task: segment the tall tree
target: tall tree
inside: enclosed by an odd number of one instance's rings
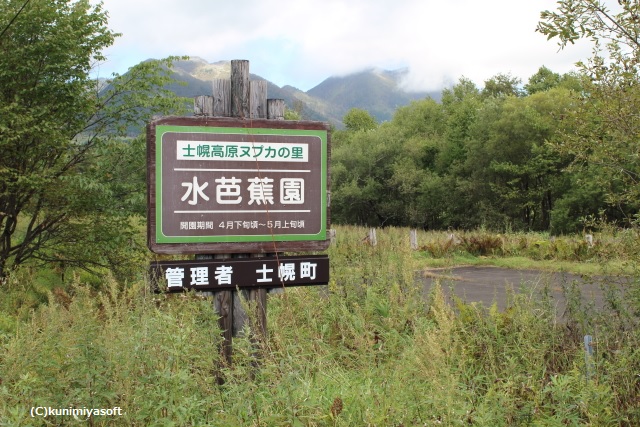
[[[178,109],[183,102],[162,88],[171,80],[167,66],[171,61],[149,61],[132,68],[124,75],[114,75],[107,87],[91,77],[92,66],[106,59],[101,52],[119,36],[107,27],[107,15],[100,4],[92,6],[88,0],[8,0],[0,3],[0,199],[0,279],[6,276],[12,268],[29,261],[56,262],[88,268],[95,266],[113,267],[124,259],[115,257],[114,246],[121,248],[131,246],[132,226],[121,177],[115,178],[113,173],[121,173],[106,147],[125,137],[132,126],[142,124],[149,114],[161,114]]]
[[[512,97],[485,101],[475,128],[473,140],[469,145],[468,168],[476,189],[473,193],[477,212],[483,216],[483,223],[493,228],[501,228],[508,224],[518,230],[546,230],[550,227],[551,213],[556,199],[563,194],[563,169],[567,161],[545,143],[562,123],[558,118],[574,107],[570,92],[562,87],[520,98]]]
[[[473,82],[465,78],[461,78],[458,83],[451,88],[442,91],[442,106],[446,124],[440,148],[436,157],[435,168],[438,178],[432,176],[425,190],[433,198],[440,201],[439,213],[432,213],[432,220],[435,216],[440,227],[471,228],[478,225],[469,213],[473,191],[466,166],[468,153],[469,145],[482,103],[480,91]]]
[[[614,4],[596,0],[559,0],[557,11],[544,11],[537,29],[551,39],[556,39],[562,49],[580,39],[589,39],[593,44],[593,57],[578,64],[585,77],[583,84],[582,101],[574,114],[567,118],[575,123],[572,132],[564,133],[558,140],[557,148],[564,152],[575,156],[574,166],[587,165],[592,168],[601,170],[593,176],[605,190],[608,202],[626,214],[628,219],[638,213],[640,196],[640,140],[640,117],[637,113],[640,109],[640,4],[636,1],[621,0]]]
[[[539,92],[543,92],[558,86],[560,85],[562,78],[560,74],[552,71],[548,67],[543,66],[533,75],[529,78],[528,82],[524,86],[525,91],[530,95]]]
[[[508,74],[499,74],[485,81],[485,85],[481,93],[483,97],[501,97],[514,96],[518,97],[523,95],[523,92],[521,88],[521,80]]]
[[[345,115],[343,118],[343,122],[347,130],[352,131],[365,131],[375,129],[378,125],[376,120],[368,111],[358,108],[351,108]]]

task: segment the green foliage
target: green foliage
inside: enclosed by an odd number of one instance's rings
[[[101,52],[111,44],[117,35],[106,27],[106,14],[101,5],[93,6],[85,0],[75,2],[33,0],[29,2],[8,1],[0,5],[0,28],[6,28],[0,39],[0,149],[3,153],[0,163],[0,278],[4,278],[11,269],[28,262],[55,263],[86,268],[121,266],[118,275],[129,269],[132,250],[140,246],[134,236],[137,232],[129,216],[140,211],[141,181],[133,177],[140,177],[141,147],[139,141],[128,147],[123,139],[134,126],[140,127],[150,115],[178,111],[184,104],[163,87],[171,81],[168,65],[172,61],[147,61],[132,68],[124,75],[114,75],[104,88],[89,75],[93,64],[105,59]]]
[[[564,119],[577,108],[573,91],[577,79],[572,75],[559,76],[542,67],[531,79],[528,96],[521,91],[517,80],[501,74],[487,81],[485,88],[480,91],[470,80],[462,79],[453,87],[444,91],[441,105],[430,99],[415,102],[398,110],[391,121],[368,130],[349,130],[336,133],[332,153],[332,220],[339,223],[408,226],[432,229],[485,227],[495,230],[550,230],[560,233],[576,232],[580,227],[580,218],[604,210],[611,220],[619,217],[607,204],[607,200],[578,182],[588,176],[582,172],[565,170],[574,157],[571,153],[557,151],[550,141],[559,141],[556,134],[573,130],[574,122]]]
[[[527,83],[523,87],[527,94],[531,95],[540,92],[544,92],[557,87],[562,87],[566,89],[571,90],[577,93],[581,91],[581,85],[580,76],[576,74],[568,74],[562,75],[555,73],[543,65],[537,72],[530,77]]]
[[[594,45],[593,57],[578,64],[584,76],[582,84],[581,102],[568,118],[572,123],[570,130],[562,132],[555,145],[562,152],[575,156],[574,167],[580,168],[586,165],[590,171],[596,171],[592,179],[604,189],[609,204],[615,206],[627,215],[626,223],[629,223],[640,207],[637,202],[640,191],[638,184],[640,169],[637,138],[640,122],[636,113],[640,105],[640,91],[638,84],[640,73],[640,45],[637,35],[640,28],[638,17],[640,6],[635,2],[625,1],[609,4],[594,0],[558,1],[557,11],[543,11],[538,29],[550,39],[555,38],[562,49],[580,39],[589,39]]]
[[[284,119],[287,120],[301,120],[302,118],[301,114],[297,110],[287,109],[286,108],[284,115]]]
[[[371,130],[376,128],[378,124],[375,118],[369,113],[365,110],[357,108],[352,108],[347,112],[343,118],[343,123],[348,131],[364,131]]]
[[[477,183],[477,202],[485,216],[484,224],[495,229],[500,227],[500,221],[511,221],[514,228],[528,230],[545,230],[549,229],[551,212],[555,200],[563,195],[566,187],[562,170],[568,162],[551,149],[546,141],[553,136],[557,128],[556,117],[561,116],[571,105],[569,93],[563,89],[554,89],[522,98],[511,97],[491,104],[485,104],[474,130],[474,141],[470,143],[469,167],[473,181]]]
[[[486,81],[482,93],[482,97],[495,97],[520,96],[522,95],[521,80],[508,74],[499,74]]]
[[[69,291],[49,294],[49,303],[34,310],[32,316],[17,320],[15,333],[1,334],[0,379],[0,420],[6,425],[73,424],[69,416],[35,420],[29,416],[30,406],[123,408],[123,416],[94,417],[88,422],[95,426],[193,425],[344,426],[379,425],[637,425],[640,421],[640,407],[637,400],[640,338],[637,313],[640,300],[622,296],[612,286],[601,312],[580,303],[579,288],[571,284],[564,285],[570,309],[560,318],[544,282],[542,297],[533,299],[533,289],[524,288],[510,292],[505,311],[444,297],[448,291],[435,284],[427,295],[415,273],[421,263],[408,246],[405,229],[379,229],[377,247],[362,243],[366,228],[338,227],[337,244],[329,249],[332,272],[328,291],[313,287],[287,288],[285,294],[269,296],[267,341],[256,347],[249,327],[234,342],[234,366],[221,365],[218,349],[221,334],[210,302],[195,295],[149,295],[144,281],[125,288],[108,279],[98,291],[77,281]],[[501,235],[506,251],[524,237],[528,245],[541,236]],[[581,336],[591,334],[596,342],[592,358],[585,360]],[[460,236],[490,247],[490,233]],[[634,244],[633,235],[624,244]]]
[[[596,172],[585,167],[585,170],[571,174],[568,178],[572,181],[566,187],[566,192],[559,197],[556,201],[551,212],[550,232],[554,234],[567,234],[584,227],[585,219],[601,212],[610,220],[618,220],[622,219],[619,211],[613,207],[609,206],[606,202],[605,190],[591,178]]]
[[[422,224],[423,217],[416,197],[419,193],[424,174],[422,166],[425,162],[425,157],[429,155],[428,142],[421,138],[413,138],[403,141],[397,133],[394,124],[384,123],[375,131],[358,131],[349,136],[348,142],[338,143],[332,151],[332,213],[338,220],[358,224],[378,225],[411,223]]]
[[[220,341],[216,319],[208,304],[191,296],[171,300],[143,293],[142,283],[126,290],[121,290],[113,280],[103,285],[104,292],[96,293],[84,285],[76,284],[69,294],[50,295],[50,303],[35,312],[32,319],[23,323],[12,338],[3,340],[3,355],[0,364],[4,386],[0,391],[3,397],[14,396],[0,410],[4,422],[14,425],[25,425],[35,422],[28,416],[31,406],[106,408],[121,407],[126,416],[117,421],[123,425],[144,425],[162,418],[163,414],[170,413],[169,425],[184,425],[205,422],[207,404],[203,390],[210,390],[215,381],[211,375],[213,363],[217,360],[217,345]],[[95,425],[113,425],[111,417],[95,417],[90,421]],[[59,424],[61,420],[48,419]]]
[[[466,257],[467,262],[480,258],[487,260],[491,264],[504,256],[515,259],[522,258],[535,261],[577,262],[596,267],[614,260],[625,264],[632,263],[640,253],[640,245],[632,240],[639,235],[636,230],[617,231],[605,225],[594,226],[608,231],[592,233],[592,243],[588,242],[584,236],[572,235],[552,237],[545,233],[519,233],[497,234],[482,229],[469,231],[427,232],[420,236],[420,253],[429,258],[452,260],[455,257]],[[527,268],[517,264],[514,268]],[[627,270],[625,274],[634,270]]]

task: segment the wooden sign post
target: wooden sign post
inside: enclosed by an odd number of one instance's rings
[[[231,364],[232,337],[242,330],[247,317],[243,310],[235,286],[241,287],[245,298],[257,311],[252,329],[260,339],[266,338],[266,295],[269,288],[321,283],[297,283],[290,280],[295,272],[296,262],[282,257],[283,252],[323,251],[329,246],[328,232],[330,225],[328,205],[330,140],[329,125],[320,122],[283,120],[284,100],[266,100],[266,81],[249,81],[248,61],[231,61],[231,80],[214,80],[212,96],[199,96],[194,99],[194,117],[166,117],[151,122],[147,130],[148,164],[148,244],[152,251],[161,254],[195,254],[198,265],[166,267],[152,266],[156,277],[177,284],[180,273],[190,281],[175,289],[192,288],[214,292],[215,306],[224,335],[223,355]],[[269,282],[246,283],[247,277],[258,271],[261,261],[269,272]],[[244,269],[246,274],[241,279],[238,272]],[[328,283],[328,258],[326,267]]]

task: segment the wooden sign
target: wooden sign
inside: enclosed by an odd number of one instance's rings
[[[161,118],[150,124],[148,130],[148,194],[149,202],[148,241],[150,249],[157,253],[232,253],[325,250],[328,246],[327,232],[329,225],[327,202],[328,187],[329,131],[327,124],[319,122],[252,120],[229,118],[183,118]]]
[[[156,286],[160,283],[166,284],[167,291],[183,291],[187,289],[191,289],[211,291],[241,288],[270,288],[315,285],[326,285],[329,281],[329,259],[327,255],[315,256],[287,256],[263,258],[239,258],[199,260],[193,261],[167,261],[155,262],[151,264],[151,278],[156,287],[164,289],[164,286]]]

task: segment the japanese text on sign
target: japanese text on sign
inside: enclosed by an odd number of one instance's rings
[[[274,204],[274,179],[267,177],[262,178],[258,177],[247,179],[249,186],[241,187],[243,180],[234,176],[230,178],[222,177],[212,180],[216,183],[214,187],[216,203],[223,205],[240,205],[245,197],[249,204],[261,205]],[[303,178],[282,178],[278,181],[279,193],[279,203],[284,205],[297,204],[304,204],[304,194],[305,182]],[[195,175],[191,181],[184,182],[180,185],[186,189],[180,200],[191,205],[197,205],[199,200],[209,201],[211,197],[204,192],[209,186],[209,182],[200,183]]]
[[[293,256],[264,259],[240,259],[158,262],[151,265],[154,280],[164,279],[169,291],[178,291],[190,288],[205,290],[235,289],[236,286],[243,287],[269,287],[323,284],[328,283],[329,271],[328,256]]]
[[[294,263],[284,263],[279,265],[277,273],[277,280],[274,280],[274,268],[267,268],[267,264],[263,263],[260,268],[254,271],[260,276],[256,280],[257,283],[276,283],[280,281],[295,281],[297,274],[300,279],[308,278],[313,281],[316,277],[317,263],[307,262],[302,262],[297,265]],[[190,274],[191,280],[190,285],[197,286],[213,284],[220,285],[226,284],[228,285],[232,284],[233,269],[233,265],[221,265],[216,267],[212,277],[209,276],[209,267],[205,266],[190,267]],[[169,288],[177,287],[182,288],[186,270],[182,267],[165,269],[165,277]]]
[[[265,162],[309,162],[307,144],[273,143],[269,143],[263,142],[254,144],[250,143],[228,142],[221,141],[211,142],[198,142],[177,140],[177,160],[239,161],[255,160]]]

